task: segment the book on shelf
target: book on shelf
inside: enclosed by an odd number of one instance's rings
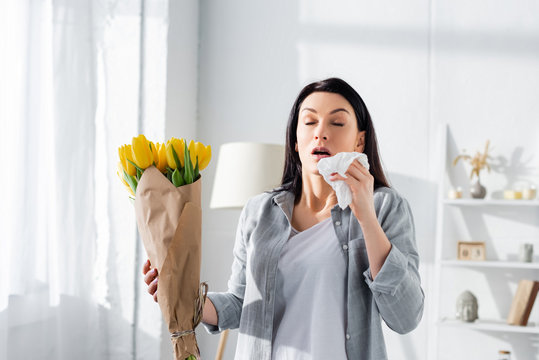
[[[539,281],[527,280],[520,280],[514,297],[511,306],[509,314],[506,322],[511,325],[515,325],[526,326],[539,289]]]

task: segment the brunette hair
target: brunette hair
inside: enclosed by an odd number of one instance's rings
[[[374,189],[381,187],[390,187],[383,171],[379,155],[377,140],[371,117],[364,102],[358,93],[347,83],[343,80],[338,78],[329,78],[324,80],[312,83],[306,86],[301,90],[292,107],[289,117],[287,127],[285,154],[285,165],[280,187],[273,191],[280,191],[285,190],[294,193],[296,202],[300,197],[302,189],[302,166],[298,152],[295,151],[295,145],[297,141],[297,132],[299,110],[305,98],[315,92],[327,92],[339,94],[345,98],[350,104],[354,110],[359,131],[365,131],[365,138],[364,153],[367,155],[370,167],[369,171],[374,178]]]

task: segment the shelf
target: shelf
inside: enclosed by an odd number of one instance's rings
[[[489,268],[501,268],[524,269],[539,269],[539,263],[535,262],[530,263],[511,261],[476,261],[454,260],[442,260],[442,266],[453,267],[466,267]]]
[[[472,323],[462,322],[464,321],[453,319],[447,319],[445,318],[438,322],[438,325],[444,327],[454,327],[474,330],[483,331],[488,331],[520,333],[539,334],[539,326],[531,322],[528,323],[528,326],[519,326],[509,325],[503,320],[479,320],[479,319]]]
[[[493,199],[444,199],[443,203],[447,205],[458,206],[493,206],[491,205],[500,206],[539,206],[539,200],[515,200]]]
[[[478,294],[484,301],[488,299],[494,301],[500,291],[507,300],[514,297],[514,292],[509,293],[508,289],[513,289],[513,282],[523,277],[537,278],[539,271],[539,261],[536,256],[531,263],[519,262],[514,249],[515,245],[507,242],[534,241],[529,239],[536,239],[539,226],[539,196],[532,200],[520,199],[503,199],[503,191],[490,192],[485,199],[464,198],[452,199],[448,198],[449,191],[455,183],[460,181],[462,173],[453,173],[450,164],[455,155],[456,142],[446,123],[441,134],[440,169],[436,218],[436,228],[434,265],[434,279],[432,289],[433,300],[431,304],[434,321],[430,322],[428,332],[433,334],[428,349],[428,359],[441,359],[441,353],[451,347],[453,343],[445,341],[446,335],[450,335],[470,340],[463,348],[463,352],[473,349],[480,337],[484,335],[499,337],[510,334],[514,337],[539,339],[539,319],[534,315],[526,327],[509,325],[501,315],[488,310],[484,315],[492,318],[481,318],[471,323],[455,319],[453,308],[448,309],[447,301],[457,297],[462,290],[461,286],[453,283],[464,280],[477,281]],[[486,248],[494,248],[496,253],[489,260],[471,261],[457,259],[456,243],[467,238],[484,240]],[[491,283],[492,279],[499,282],[505,286]]]

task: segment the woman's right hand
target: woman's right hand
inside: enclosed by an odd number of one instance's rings
[[[155,302],[158,302],[157,298],[158,276],[158,272],[156,268],[151,269],[151,264],[149,259],[148,259],[143,266],[143,274],[145,275],[144,280],[145,282],[148,286],[148,293],[152,295],[154,299]]]

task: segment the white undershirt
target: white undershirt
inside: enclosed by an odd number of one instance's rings
[[[300,233],[293,229],[279,259],[277,277],[273,329],[272,359],[292,359],[296,360],[317,359],[346,359],[345,342],[345,322],[346,270],[345,255],[337,238],[330,218],[329,218]]]

